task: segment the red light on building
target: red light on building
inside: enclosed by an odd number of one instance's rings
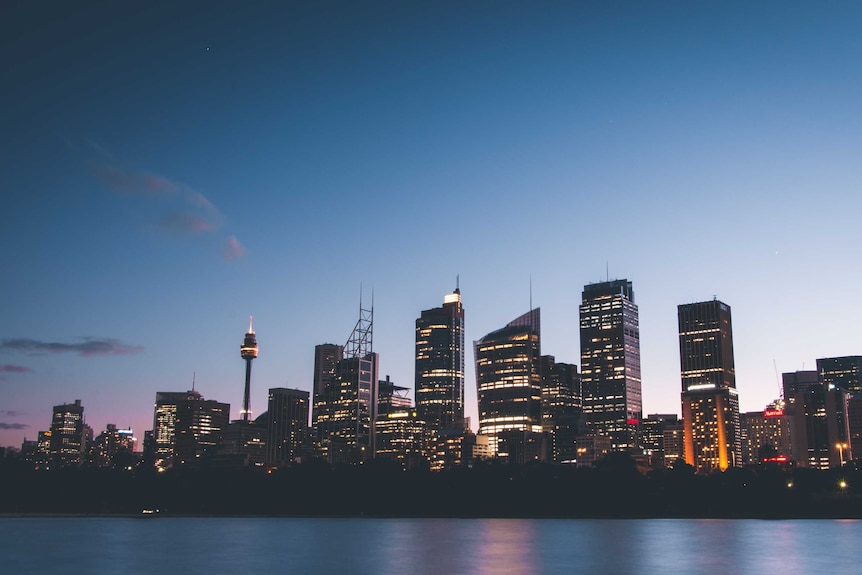
[[[763,412],[763,416],[767,418],[772,417],[779,417],[784,415],[784,410],[780,409],[767,409]]]
[[[764,458],[762,462],[769,463],[771,462],[776,463],[785,463],[788,461],[788,457],[784,456],[777,456],[775,457]]]
[[[628,425],[637,425],[639,424],[639,420],[637,419],[628,419],[627,422]]]

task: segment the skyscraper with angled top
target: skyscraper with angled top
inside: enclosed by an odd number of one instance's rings
[[[682,392],[681,396],[684,433],[684,456],[686,462],[702,472],[742,465],[742,450],[738,394],[736,389],[730,306],[714,298],[710,301],[678,305],[678,319]]]
[[[378,355],[373,352],[373,302],[371,308],[364,308],[360,302],[360,316],[346,344],[337,352],[342,356],[335,362],[334,371],[320,382],[320,390],[315,389],[316,433],[320,454],[332,463],[360,463],[372,458],[375,451],[375,423],[378,401]]]
[[[490,436],[493,454],[513,462],[521,463],[541,458],[541,434],[542,430],[541,407],[541,385],[540,310],[535,308],[474,343],[479,414],[479,434]]]
[[[460,289],[456,288],[454,292],[445,296],[443,306],[423,311],[416,321],[415,389],[416,409],[419,418],[433,430],[464,430],[464,310],[462,306]]]
[[[612,451],[632,450],[638,446],[638,427],[642,414],[642,394],[641,381],[638,308],[635,304],[631,281],[623,279],[591,284],[584,286],[580,308],[580,336],[582,407],[588,429],[592,434],[610,437]]]

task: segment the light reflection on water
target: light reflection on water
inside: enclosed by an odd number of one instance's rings
[[[681,573],[761,573],[779,570],[788,575],[857,567],[855,548],[862,539],[862,521],[653,520],[384,519],[177,518],[152,519],[88,518],[0,518],[0,570],[14,574],[46,573],[61,568],[65,574],[111,575],[224,573],[393,574],[428,575],[434,574],[533,575],[564,573],[638,574]]]

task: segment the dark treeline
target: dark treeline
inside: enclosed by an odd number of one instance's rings
[[[130,471],[90,468],[33,471],[22,466],[1,467],[0,514],[140,514],[145,509],[158,509],[161,515],[379,516],[384,517],[554,517],[590,518],[611,517],[775,518],[862,518],[862,474],[854,468],[826,471],[802,469],[788,471],[773,467],[734,469],[706,476],[696,475],[688,465],[641,474],[628,456],[608,457],[593,469],[551,465],[512,466],[489,463],[445,472],[403,471],[398,466],[381,463],[334,468],[321,464],[309,464],[267,473],[252,469],[173,469],[161,474],[147,468]]]

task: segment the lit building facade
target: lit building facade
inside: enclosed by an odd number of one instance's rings
[[[318,424],[320,406],[324,403],[324,399],[331,389],[331,385],[336,373],[336,369],[338,362],[342,360],[344,355],[344,346],[335,344],[326,343],[315,346],[313,382],[312,413],[312,426],[316,428]]]
[[[503,328],[490,333],[474,343],[474,349],[479,415],[479,434],[490,437],[491,448],[497,457],[509,458],[517,441],[525,445],[534,441],[530,434],[542,434],[541,410],[540,329],[540,310],[536,308],[509,323]],[[526,451],[518,450],[519,454]]]
[[[669,428],[679,427],[678,415],[674,414],[650,414],[641,422],[641,444],[648,462],[651,467],[659,468],[665,466],[665,430]]]
[[[549,455],[552,461],[560,463],[572,463],[576,461],[576,438],[581,432],[582,415],[581,404],[580,379],[576,365],[556,362],[554,356],[546,355],[540,357],[542,422],[542,428],[551,441]]]
[[[443,306],[423,311],[416,321],[415,391],[417,416],[426,422],[431,430],[464,429],[464,384],[465,370],[464,349],[465,345],[464,324],[464,311],[461,300],[460,289],[456,288],[454,292],[445,296]]]
[[[222,439],[222,431],[228,426],[230,405],[212,400],[205,400],[199,392],[193,390],[186,392],[157,392],[154,411],[153,437],[155,466],[161,470],[178,465],[194,465],[203,457],[214,454]]]
[[[137,441],[131,429],[118,429],[116,425],[108,423],[104,431],[95,438],[89,450],[90,461],[94,466],[101,467],[128,466],[134,461],[134,449]]]
[[[740,433],[739,403],[735,382],[731,313],[730,306],[715,300],[678,306],[678,320],[682,390],[681,394],[685,461],[702,473],[742,465],[742,449]]]
[[[329,382],[321,381],[321,388],[316,398],[317,415],[316,428],[319,453],[331,463],[346,463],[355,464],[371,459],[375,452],[375,428],[378,400],[378,355],[372,352],[373,308],[365,310],[360,303],[360,316],[343,350],[343,357],[336,363],[333,374],[326,378]]]
[[[769,405],[765,410],[739,414],[743,439],[743,464],[752,465],[768,462],[787,463],[793,458],[791,439],[792,418],[785,408],[785,401],[777,400]]]
[[[84,422],[84,409],[79,399],[73,403],[54,406],[49,438],[49,453],[52,463],[59,466],[78,465],[82,462],[82,457],[87,447],[88,439],[92,440],[92,431]]]
[[[637,431],[642,412],[642,399],[638,308],[634,301],[632,282],[622,279],[585,285],[582,295],[582,302],[579,309],[580,322],[581,382],[583,412],[590,434],[609,436],[612,452],[637,449]]]
[[[378,416],[376,424],[376,451],[375,458],[399,462],[405,470],[419,467],[426,467],[428,463],[428,428],[425,422],[419,418],[417,410],[409,407],[393,408],[386,413]]]
[[[266,467],[281,467],[289,465],[297,461],[301,454],[301,448],[305,441],[308,429],[309,405],[310,395],[308,391],[285,388],[270,388],[268,398],[266,446]]]

